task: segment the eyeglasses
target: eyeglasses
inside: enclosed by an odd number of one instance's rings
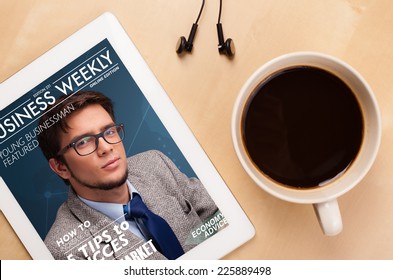
[[[125,135],[124,130],[124,124],[117,124],[119,125],[114,125],[97,134],[93,135],[87,135],[83,136],[60,150],[57,154],[59,156],[64,154],[68,149],[73,148],[79,156],[85,156],[90,154],[97,150],[98,146],[98,141],[101,136],[107,143],[112,144],[116,144],[122,141]]]

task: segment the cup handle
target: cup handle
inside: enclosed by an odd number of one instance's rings
[[[315,204],[313,204],[314,210],[318,219],[320,225],[325,235],[329,236],[333,236],[339,234],[342,230],[343,226],[339,206],[337,200],[333,198],[333,200]]]

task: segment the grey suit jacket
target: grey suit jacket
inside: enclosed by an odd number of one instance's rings
[[[145,203],[150,210],[164,218],[169,224],[178,238],[185,252],[196,246],[187,242],[193,229],[215,213],[218,209],[200,181],[195,178],[189,178],[179,171],[170,159],[158,151],[147,151],[128,158],[129,180],[141,195]],[[71,188],[67,201],[59,208],[56,219],[45,239],[45,243],[55,259],[65,259],[69,258],[78,259],[165,259],[165,257],[152,246],[136,236],[124,227],[120,229],[120,224],[85,204],[77,196]]]

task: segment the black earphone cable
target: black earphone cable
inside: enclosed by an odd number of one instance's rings
[[[218,24],[219,24],[221,20],[221,16],[222,4],[222,0],[220,0],[219,13],[218,20]]]
[[[206,0],[202,0],[202,3],[199,13],[195,22],[195,24],[197,24],[199,20],[204,7],[205,1]]]

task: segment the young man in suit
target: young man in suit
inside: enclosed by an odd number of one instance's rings
[[[171,160],[159,151],[148,151],[127,158],[122,141],[124,134],[124,125],[116,123],[111,100],[101,93],[86,91],[61,98],[40,118],[40,125],[48,127],[37,137],[42,150],[49,163],[50,168],[64,180],[70,187],[68,198],[59,208],[56,219],[45,239],[45,243],[55,259],[175,259],[196,246],[197,242],[193,242],[194,230],[217,213],[217,207],[199,180],[195,178],[189,178],[178,170]],[[146,223],[147,215],[141,217],[130,213],[140,206],[132,206],[136,203],[150,210],[138,210],[139,212],[152,211],[156,216]],[[160,226],[153,229],[149,228],[155,219],[159,219]]]

